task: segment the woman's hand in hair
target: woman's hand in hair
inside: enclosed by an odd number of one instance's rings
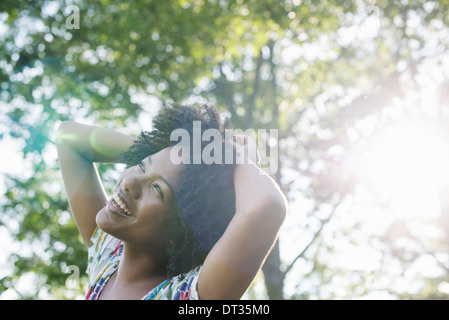
[[[260,157],[257,150],[257,146],[255,140],[251,136],[240,134],[235,134],[232,138],[232,142],[236,151],[236,155],[237,159],[236,163],[239,164],[249,163],[253,163],[260,166]]]
[[[257,160],[257,152],[255,152],[255,142],[249,137],[242,135],[236,135],[234,143],[239,158],[243,156],[244,164],[237,163],[234,175],[235,198],[236,212],[227,229],[208,255],[204,263],[198,282],[199,294],[201,299],[240,299],[254,279],[272,248],[277,238],[279,230],[284,220],[287,209],[287,202],[276,182],[261,169],[254,165]]]

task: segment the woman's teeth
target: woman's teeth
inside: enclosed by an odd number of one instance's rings
[[[126,206],[116,192],[115,194],[114,192],[113,199],[118,205],[122,210],[125,215],[130,216],[131,216],[131,214]]]

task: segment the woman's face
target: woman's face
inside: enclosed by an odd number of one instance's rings
[[[174,212],[174,192],[177,188],[179,183],[178,175],[183,165],[174,165],[170,159],[170,148],[166,148],[155,154],[146,158],[139,164],[126,170],[121,174],[116,190],[107,205],[98,212],[96,219],[97,225],[104,231],[120,239],[137,247],[147,250],[149,245],[161,244],[165,242],[168,228],[170,224],[171,217]]]

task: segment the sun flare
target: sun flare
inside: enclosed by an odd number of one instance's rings
[[[424,126],[413,126],[409,124],[404,124],[395,127],[391,127],[376,136],[371,146],[366,152],[361,170],[363,179],[382,196],[390,198],[395,207],[395,211],[401,217],[430,217],[440,214],[438,194],[440,188],[449,181],[449,150],[446,143],[439,134]]]

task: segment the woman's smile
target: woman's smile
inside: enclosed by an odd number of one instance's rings
[[[113,213],[118,214],[122,216],[129,217],[133,217],[133,215],[130,210],[127,203],[126,202],[120,194],[120,190],[118,187],[117,189],[108,203],[108,210],[112,212]]]

